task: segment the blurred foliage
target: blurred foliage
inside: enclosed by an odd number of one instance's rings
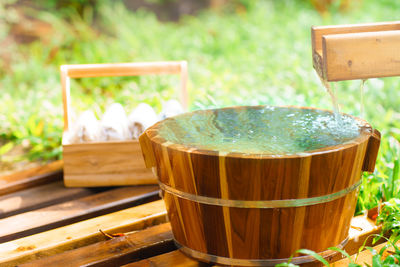
[[[62,16],[66,18],[71,13],[76,13],[81,16],[85,16],[85,11],[89,8],[94,9],[99,5],[97,4],[105,1],[103,0],[99,1],[93,0],[65,0],[61,1],[57,0],[35,0],[35,6],[49,11],[58,12],[57,16]]]
[[[400,199],[396,198],[393,198],[386,202],[385,201],[385,205],[383,206],[379,215],[377,218],[377,223],[381,223],[382,225],[382,234],[386,234],[386,233],[390,232],[390,239],[393,240],[399,240],[400,236]],[[379,237],[375,238],[379,240]]]
[[[188,59],[190,79],[189,83],[191,110],[234,105],[297,105],[331,109],[330,98],[323,88],[312,67],[310,29],[311,25],[322,25],[397,20],[400,1],[381,0],[352,1],[352,7],[342,13],[338,4],[329,5],[329,14],[322,16],[315,10],[309,1],[283,0],[248,1],[237,0],[238,5],[246,8],[228,8],[224,10],[204,10],[197,17],[185,16],[178,22],[159,22],[154,14],[144,10],[133,12],[128,11],[121,1],[63,1],[48,1],[45,9],[31,9],[24,10],[29,16],[47,24],[51,31],[32,43],[21,45],[4,41],[9,37],[10,26],[25,18],[18,17],[19,8],[5,9],[4,2],[0,5],[0,40],[2,44],[0,55],[0,102],[0,142],[5,145],[0,149],[0,157],[14,146],[23,143],[29,147],[29,159],[61,158],[62,104],[59,74],[59,65],[70,64],[172,60]],[[399,174],[400,102],[399,78],[369,79],[365,86],[365,119],[382,132],[382,144],[375,174],[364,175],[357,211],[377,205],[379,201],[399,196]],[[90,108],[99,114],[109,103],[116,101],[125,105],[128,112],[137,104],[144,101],[154,106],[159,111],[162,101],[176,97],[180,82],[176,76],[144,76],[140,77],[88,78],[73,80],[71,86],[73,108],[78,112]],[[361,108],[359,81],[345,81],[335,85],[341,111],[359,116]],[[80,5],[59,7],[60,2]]]

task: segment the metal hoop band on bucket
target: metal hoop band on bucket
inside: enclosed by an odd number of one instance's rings
[[[165,191],[178,197],[186,199],[192,201],[204,204],[221,206],[241,208],[277,208],[298,207],[314,205],[329,202],[340,198],[357,189],[362,182],[361,178],[358,182],[349,187],[334,193],[326,195],[316,197],[295,199],[271,200],[239,200],[223,199],[192,194],[178,190],[167,185],[163,183],[159,182],[160,188]]]
[[[283,262],[287,262],[290,258],[274,259],[237,259],[212,255],[191,249],[178,243],[175,239],[174,241],[178,248],[185,254],[193,258],[206,262],[211,262],[224,265],[230,265],[253,266],[275,266],[275,265]],[[317,260],[311,256],[300,256],[298,257],[294,257],[291,259],[291,263],[296,264],[301,264],[311,262]],[[325,258],[330,257],[337,253],[337,251],[327,250],[317,254]],[[335,247],[342,249],[347,243],[350,237],[348,237]]]

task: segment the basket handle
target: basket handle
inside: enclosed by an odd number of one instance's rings
[[[187,82],[188,78],[187,63],[186,61],[165,61],[163,62],[153,62],[131,63],[92,64],[61,65],[60,69],[61,75],[62,92],[64,112],[64,131],[68,130],[70,123],[70,79],[73,78],[96,77],[124,76],[135,76],[153,74],[180,74],[181,84],[181,90],[180,99],[184,109],[187,110],[188,104]]]

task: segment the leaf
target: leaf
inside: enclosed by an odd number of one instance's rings
[[[27,126],[28,130],[32,135],[35,130],[36,126],[36,121],[35,116],[30,116],[27,122]]]
[[[400,255],[397,253],[392,256],[398,261],[396,262],[400,262]]]
[[[396,159],[398,160],[395,160],[394,165],[392,177],[393,183],[393,187],[395,187],[395,181],[399,180],[400,178],[400,159]]]
[[[11,150],[14,146],[14,143],[12,142],[8,142],[8,143],[0,147],[0,156],[5,154]]]
[[[33,135],[37,136],[41,136],[43,132],[44,126],[44,122],[45,121],[41,120],[39,122],[32,130]]]
[[[372,259],[372,266],[375,267],[382,267],[381,256],[382,255],[377,254],[373,256]]]
[[[329,250],[336,251],[340,253],[346,257],[347,258],[348,258],[351,263],[354,263],[353,259],[350,256],[346,251],[336,247],[331,247],[327,249]]]
[[[326,266],[330,267],[329,263],[325,260],[322,256],[315,252],[307,249],[300,249],[295,252],[307,255],[314,257],[314,258],[322,263]]]
[[[389,243],[387,243],[387,244],[383,246],[379,252],[379,253],[382,257],[383,254],[387,249],[388,248],[392,245]]]
[[[396,259],[395,258],[393,255],[388,255],[390,256],[387,256],[383,262],[383,264],[386,264],[384,265],[388,264],[392,265],[395,264]]]
[[[398,246],[396,245],[400,239],[400,236],[397,236],[397,238],[396,236],[392,242],[393,247],[395,250],[395,254],[396,254],[398,255],[395,255],[400,257],[400,250]]]

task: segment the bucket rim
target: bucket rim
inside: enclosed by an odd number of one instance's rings
[[[177,117],[184,115],[186,116],[194,113],[207,112],[219,110],[230,109],[261,108],[266,107],[302,109],[315,110],[333,113],[333,111],[331,110],[314,107],[309,107],[290,105],[281,105],[277,106],[269,105],[246,105],[242,106],[236,105],[238,106],[231,106],[220,108],[214,108],[201,110],[197,110],[170,117],[158,122],[146,130],[143,134],[147,135],[150,141],[167,148],[187,153],[209,156],[217,156],[215,157],[223,156],[229,158],[258,159],[296,159],[318,155],[326,154],[343,150],[357,146],[363,142],[367,142],[374,131],[371,125],[364,119],[346,113],[340,112],[341,115],[350,117],[360,123],[360,132],[359,136],[346,142],[340,144],[292,154],[285,154],[255,153],[233,152],[229,152],[214,150],[197,148],[182,144],[174,143],[163,138],[158,135],[158,131],[162,124],[169,120],[172,120]]]

